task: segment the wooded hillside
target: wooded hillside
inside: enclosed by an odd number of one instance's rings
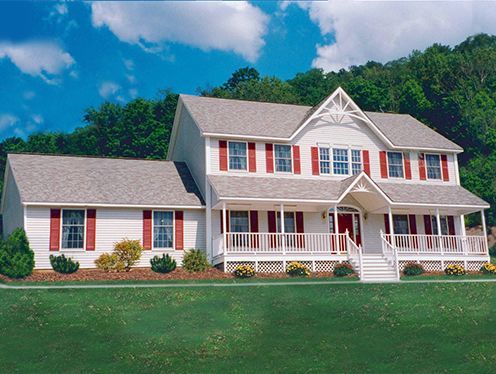
[[[384,64],[372,62],[337,72],[325,73],[317,68],[298,74],[292,79],[284,81],[274,77],[262,77],[254,68],[244,68],[235,72],[223,86],[200,90],[202,95],[251,100],[314,105],[318,103],[338,86],[342,86],[363,110],[408,113],[427,124],[463,147],[466,151],[459,156],[462,184],[492,204],[492,209],[488,213],[488,224],[496,224],[496,111],[496,36],[478,34],[453,47],[435,44],[424,51],[413,51],[410,56]],[[26,141],[16,137],[6,139],[0,143],[0,188],[3,184],[6,153],[11,152],[29,152],[61,154],[114,156],[165,159],[177,101],[177,93],[165,90],[158,99],[137,99],[124,105],[105,102],[100,107],[87,109],[83,117],[85,125],[70,133],[43,133],[30,135]]]

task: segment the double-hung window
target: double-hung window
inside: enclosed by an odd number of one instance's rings
[[[174,230],[174,220],[172,211],[153,211],[153,248],[173,248]]]
[[[425,156],[425,160],[427,168],[427,178],[430,179],[441,179],[441,166],[440,155],[432,154],[426,154]]]
[[[229,141],[229,170],[247,170],[247,144],[244,142],[233,142]]]
[[[84,249],[85,216],[85,210],[76,210],[62,209],[62,241],[61,245],[62,249]]]
[[[230,231],[234,233],[245,233],[249,232],[249,222],[248,211],[230,211]]]
[[[351,151],[351,157],[352,175],[354,175],[359,174],[362,170],[361,150],[357,150],[353,149]]]
[[[281,145],[278,144],[274,145],[275,167],[276,172],[287,172],[292,173],[292,149],[291,145]]]
[[[393,215],[393,224],[394,234],[399,234],[408,235],[409,233],[409,227],[408,216],[406,215]]]
[[[441,235],[449,235],[448,218],[447,216],[440,216],[441,231]],[[435,215],[431,216],[431,223],[432,231],[433,235],[438,235],[438,232],[437,219]]]
[[[349,160],[348,149],[334,148],[332,149],[333,153],[333,174],[338,175],[348,175],[349,173]]]
[[[330,174],[331,169],[330,150],[329,148],[325,147],[320,147],[319,150],[319,156],[320,174]]]
[[[296,232],[295,213],[293,212],[285,212],[284,215],[284,229],[285,233],[294,233]],[[281,217],[280,212],[277,212],[277,232],[281,232]]]
[[[404,176],[403,161],[403,154],[400,152],[388,152],[387,155],[388,163],[388,167],[389,177],[398,178],[403,178]]]

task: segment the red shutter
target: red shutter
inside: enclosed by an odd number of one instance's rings
[[[408,216],[409,222],[409,226],[410,234],[412,235],[416,235],[417,233],[416,216],[414,215],[410,215]]]
[[[152,211],[150,210],[144,210],[143,213],[143,248],[146,250],[150,250],[152,247]]]
[[[381,151],[379,152],[380,160],[380,165],[381,177],[384,178],[388,178],[387,161],[387,156],[386,151]]]
[[[425,156],[423,153],[419,153],[418,159],[419,171],[419,176],[420,180],[426,180],[426,171],[425,160]]]
[[[449,216],[447,217],[448,221],[448,234],[451,235],[456,235],[455,229],[454,218],[453,216]]]
[[[87,251],[91,251],[95,250],[96,228],[96,209],[87,209],[86,224],[86,249]]]
[[[296,232],[299,233],[304,233],[304,216],[303,212],[296,212]]]
[[[367,150],[362,150],[363,169],[363,170],[369,177],[371,176],[370,167],[369,151]]]
[[[297,145],[293,145],[293,152],[294,170],[294,174],[300,174],[301,172],[300,152],[300,147]]]
[[[266,156],[266,172],[269,173],[274,173],[274,169],[273,150],[273,144],[265,144]]]
[[[276,219],[276,215],[275,211],[269,211],[267,212],[268,216],[268,229],[269,233],[276,233],[277,231]]]
[[[175,249],[178,250],[183,250],[184,248],[184,212],[182,211],[175,211]]]
[[[405,178],[409,180],[412,179],[411,166],[409,153],[404,153],[403,157],[404,161],[405,177]]]
[[[221,171],[227,171],[228,169],[228,165],[227,146],[227,141],[223,140],[219,140],[219,167]]]
[[[224,233],[223,224],[223,211],[220,211],[220,230],[221,234]],[[227,231],[225,232],[229,232],[229,226],[230,228],[229,219],[229,212],[230,211],[226,210],[226,219]]]
[[[424,215],[424,226],[425,234],[428,235],[432,235],[432,225],[431,216],[429,215]]]
[[[386,234],[390,234],[390,229],[389,216],[388,214],[384,214],[384,220],[385,232]]]
[[[447,155],[441,155],[442,173],[443,182],[444,181],[449,181],[449,172],[448,168]]]
[[[256,172],[256,144],[251,142],[249,143],[248,144],[248,166],[249,172]]]
[[[258,233],[259,231],[258,215],[258,211],[250,211],[250,232],[254,233]]]
[[[319,151],[318,147],[311,147],[311,156],[312,170],[312,174],[314,175],[318,175],[320,174],[319,159]]]
[[[50,209],[50,228],[49,251],[58,251],[60,242],[60,229],[61,209]]]

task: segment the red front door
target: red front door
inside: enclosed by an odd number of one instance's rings
[[[360,228],[359,215],[351,213],[338,213],[338,224],[340,233],[344,233],[348,230],[350,238],[354,240],[357,245],[361,245],[361,237]]]

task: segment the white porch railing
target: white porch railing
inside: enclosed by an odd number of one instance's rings
[[[346,233],[347,237],[348,259],[349,261],[352,265],[360,278],[362,278],[362,250],[361,245],[357,246],[355,242],[349,237],[348,230]]]
[[[216,237],[213,241],[213,247],[214,257],[223,254],[300,254],[347,254],[347,234],[329,234],[307,233],[226,233]],[[226,242],[224,246],[223,239],[224,235]]]
[[[488,254],[487,239],[483,236],[442,235],[423,235],[381,234],[383,240],[396,248],[399,254],[430,254],[451,255],[455,254],[460,255],[484,255]]]
[[[382,252],[385,258],[393,265],[396,274],[396,278],[399,282],[400,278],[398,252],[397,248],[391,244],[391,238],[386,237],[392,235],[386,235],[381,232]]]

